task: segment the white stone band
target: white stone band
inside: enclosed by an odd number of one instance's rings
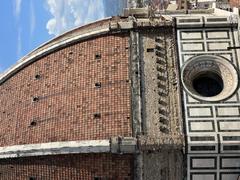
[[[54,155],[61,154],[83,153],[109,153],[110,151],[110,141],[108,140],[89,140],[87,141],[76,141],[56,142],[46,143],[36,144],[16,145],[14,146],[0,147],[0,159],[7,158],[25,157],[32,156]]]

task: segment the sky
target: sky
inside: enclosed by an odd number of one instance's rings
[[[0,11],[0,20],[2,24],[0,31],[0,74],[13,65],[24,56],[45,42],[71,29],[93,21],[121,13],[121,10],[126,3],[126,0],[1,0]]]

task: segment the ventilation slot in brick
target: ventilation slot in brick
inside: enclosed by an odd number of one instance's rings
[[[94,113],[93,117],[94,115],[94,119],[100,119],[101,118],[101,114],[99,113]]]
[[[36,126],[37,124],[37,122],[36,121],[32,121],[30,124],[30,126]]]
[[[95,87],[97,88],[101,88],[101,82],[97,82],[96,84],[95,82]]]
[[[36,180],[36,177],[29,177],[29,180]]]
[[[32,102],[38,102],[39,101],[39,97],[33,97],[32,100]]]
[[[35,77],[36,81],[37,80],[41,78],[41,75],[40,74],[36,74]]]
[[[95,59],[97,60],[101,59],[101,54],[95,54]]]

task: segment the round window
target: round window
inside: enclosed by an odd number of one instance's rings
[[[211,101],[219,101],[225,99],[229,97],[233,94],[236,89],[238,85],[238,75],[236,70],[232,64],[228,61],[223,58],[217,56],[205,55],[195,57],[188,61],[184,64],[182,69],[181,76],[182,82],[185,89],[189,94],[195,98],[200,100]]]

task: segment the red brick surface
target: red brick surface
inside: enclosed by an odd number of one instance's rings
[[[64,155],[52,156],[30,157],[26,158],[14,159],[0,160],[0,180],[28,180],[31,178],[35,180],[96,180],[93,178],[103,178],[100,180],[128,180],[132,179],[132,164],[133,160],[131,155],[123,155],[97,154],[85,154],[80,155],[76,154],[77,155]]]
[[[128,69],[129,63],[128,33],[123,35],[112,35],[100,37],[73,45],[48,55],[20,71],[0,86],[0,146],[7,146],[21,144],[43,143],[48,142],[78,140],[103,139],[107,139],[113,136],[131,136],[130,109],[130,86]],[[94,84],[101,81],[101,88],[96,88]],[[101,59],[95,60],[95,54],[101,54]],[[39,97],[38,102],[32,102],[33,97]],[[94,113],[100,113],[100,117],[94,117]],[[39,79],[34,78],[36,75],[40,75]]]
[[[240,0],[230,0],[229,3],[231,7],[235,7],[239,8],[240,6]]]

